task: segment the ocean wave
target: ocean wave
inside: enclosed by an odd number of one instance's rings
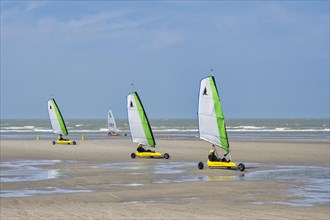
[[[36,132],[45,132],[50,133],[48,132],[53,132],[53,130],[51,129],[40,129],[36,128],[38,129],[32,129]]]
[[[330,128],[310,129],[297,129],[287,128],[279,127],[281,128],[249,129],[244,128],[240,129],[236,128],[237,129],[229,128],[226,130],[229,132],[235,133],[244,132],[252,133],[255,132],[257,133],[264,132],[274,133],[287,132],[330,132]],[[52,129],[42,128],[35,128],[33,129],[1,129],[0,132],[3,133],[37,133],[52,133],[53,131]],[[154,134],[155,133],[197,133],[198,129],[197,128],[193,129],[180,129],[170,128],[164,129],[166,128],[162,129],[153,129]],[[109,131],[107,128],[102,128],[98,129],[68,129],[69,133],[105,133]],[[126,130],[118,130],[118,132],[129,132],[129,130],[124,129]]]
[[[69,130],[70,133],[102,133],[109,132],[109,129],[107,128],[102,128],[98,129],[88,129],[76,130],[78,129]],[[126,130],[122,130],[118,129],[118,132],[126,132],[124,131],[128,132]]]
[[[229,126],[226,128],[231,129],[240,129],[253,130],[264,129],[267,127],[261,126],[263,127],[253,126],[241,126],[229,127]]]
[[[35,126],[10,126],[8,127],[2,127],[2,129],[9,130],[30,130],[35,128]]]
[[[263,137],[267,136],[272,137],[315,137],[328,138],[330,134],[329,123],[329,119],[316,120],[291,119],[279,120],[267,119],[245,120],[228,120],[227,127],[228,134],[237,137]],[[0,128],[1,138],[5,138],[20,137],[25,138],[29,136],[35,138],[35,135],[41,135],[48,139],[48,135],[53,135],[53,131],[49,120],[3,120]],[[189,136],[196,135],[199,133],[197,120],[190,120],[179,119],[175,120],[151,120],[151,127],[155,136],[159,136],[163,135],[170,136]],[[71,120],[66,124],[70,135],[76,136],[87,135],[95,137],[101,136],[107,137],[108,129],[106,120]],[[117,124],[120,133],[130,134],[129,127],[126,120],[119,120]]]
[[[153,129],[153,133],[154,131],[155,133],[158,132],[198,132],[198,131],[197,127],[196,129],[178,129],[168,128],[166,129]]]
[[[1,128],[0,133],[22,133],[33,132],[33,130],[2,130]]]
[[[33,126],[23,126],[25,127],[24,129],[21,127],[12,127],[2,128],[0,131],[2,133],[24,133],[39,132],[46,133],[53,132],[53,130],[48,128],[36,128]]]
[[[283,128],[274,128],[270,129],[261,129],[257,130],[255,129],[251,130],[247,129],[227,129],[227,131],[232,132],[266,132],[329,132],[330,130],[330,129],[325,128],[327,129],[322,128],[318,129],[301,129]]]

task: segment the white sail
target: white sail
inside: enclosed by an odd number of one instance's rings
[[[199,99],[198,113],[199,123],[199,132],[200,138],[222,148],[228,152],[229,150],[229,145],[224,118],[216,84],[213,76],[209,76],[201,80],[200,84]]]
[[[109,132],[117,133],[118,130],[116,124],[113,114],[111,110],[109,110],[108,115],[108,126]]]
[[[139,97],[137,93],[133,92],[127,96],[127,106],[128,118],[131,135],[132,141],[138,143],[152,147],[156,146],[155,145],[155,142],[151,128],[147,117]]]
[[[68,135],[68,132],[64,121],[60,111],[54,99],[50,99],[48,102],[48,109],[50,120],[54,133],[59,134]]]

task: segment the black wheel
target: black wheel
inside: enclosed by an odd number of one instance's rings
[[[165,159],[169,159],[169,157],[170,157],[168,153],[165,153],[164,156]]]
[[[133,160],[136,156],[136,154],[134,153],[133,154],[132,152],[131,157]]]
[[[55,145],[56,142],[54,141],[52,141],[52,145]]]
[[[73,141],[73,145],[76,145],[76,143],[77,142]]]
[[[204,167],[204,166],[203,162],[199,162],[198,164],[198,168],[201,169],[205,168]]]
[[[242,163],[241,162],[238,166],[238,168],[240,171],[244,171],[245,169],[245,165]]]

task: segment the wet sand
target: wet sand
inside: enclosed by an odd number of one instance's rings
[[[36,175],[34,181],[1,182],[1,219],[229,219],[329,219],[329,202],[319,203],[306,199],[304,195],[292,191],[297,188],[304,188],[308,181],[303,177],[309,175],[308,170],[315,171],[326,169],[320,176],[327,175],[329,164],[329,140],[242,140],[231,141],[232,159],[236,162],[243,162],[246,166],[245,172],[226,169],[210,169],[206,167],[201,171],[196,167],[199,161],[206,162],[210,144],[196,139],[190,140],[157,140],[158,151],[170,153],[170,159],[131,159],[130,154],[135,151],[136,145],[127,140],[113,138],[109,140],[93,140],[77,141],[77,146],[51,145],[51,141],[15,140],[1,140],[1,162],[14,163],[18,161],[23,164],[41,161],[45,164],[36,165],[24,172],[30,172],[38,167],[37,173],[47,172],[46,176]],[[16,167],[2,166],[1,172],[6,173],[23,166],[16,163]],[[329,194],[329,188],[320,193]],[[276,172],[285,168],[285,172]]]

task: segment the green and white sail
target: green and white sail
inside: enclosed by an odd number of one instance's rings
[[[127,96],[127,103],[128,119],[131,135],[132,141],[138,143],[152,147],[155,147],[156,144],[154,138],[148,119],[140,99],[136,91]]]
[[[199,133],[200,139],[207,141],[211,143],[224,149],[228,154],[229,150],[229,145],[226,128],[224,117],[221,104],[220,99],[214,77],[212,75],[201,80],[200,84],[199,99],[198,113],[199,125]]]
[[[116,124],[113,114],[111,110],[109,110],[108,115],[108,126],[109,132],[112,132],[117,133],[118,130]]]
[[[54,99],[50,99],[48,102],[48,109],[50,120],[54,133],[59,134],[68,135],[68,132],[64,121],[60,111]]]

